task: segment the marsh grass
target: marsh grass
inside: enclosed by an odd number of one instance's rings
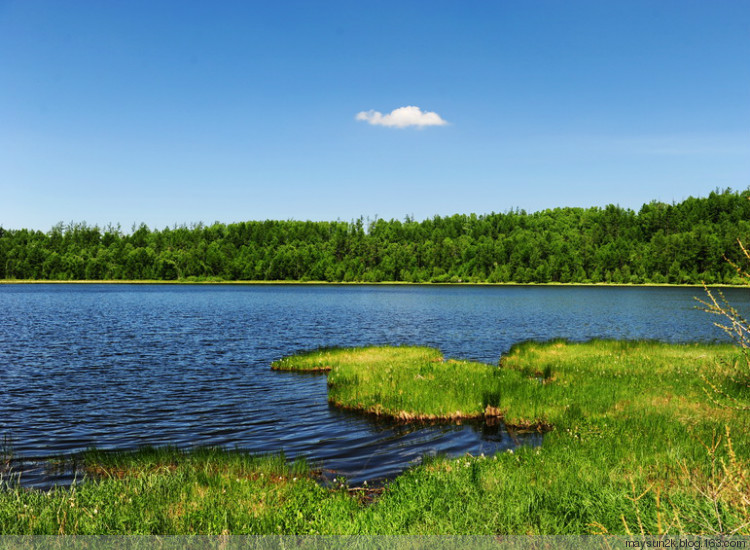
[[[14,454],[12,442],[10,437],[4,434],[2,441],[0,444],[0,491],[4,487],[17,484],[18,480],[18,476],[13,474],[13,462]]]
[[[269,479],[303,476],[313,473],[304,459],[298,459],[289,463],[283,453],[276,455],[258,455],[212,447],[202,447],[189,451],[181,450],[175,447],[145,447],[135,452],[130,451],[122,452],[102,451],[93,449],[76,456],[74,462],[85,475],[100,478],[112,478],[141,477],[156,473],[169,473],[183,470],[200,469],[206,474],[233,475],[241,477],[266,475]]]
[[[485,405],[483,394],[488,393],[509,421],[542,421],[552,426],[539,448],[522,447],[492,456],[428,457],[375,494],[338,484],[332,487],[318,483],[315,472],[303,464],[291,465],[281,457],[256,457],[214,449],[183,452],[172,449],[145,449],[138,453],[90,453],[81,459],[87,479],[73,487],[44,493],[10,486],[0,491],[0,532],[7,534],[107,533],[355,534],[750,534],[750,441],[747,415],[734,408],[720,407],[706,393],[702,376],[709,371],[718,382],[729,376],[738,350],[731,346],[599,341],[580,344],[558,342],[517,344],[498,365],[472,369],[476,363],[442,361],[439,352],[422,348],[370,348],[363,350],[326,350],[302,356],[299,365],[330,366],[331,391],[368,406],[412,411],[415,415],[472,410],[464,402]],[[437,381],[425,395],[406,400],[427,380]],[[452,391],[447,387],[462,368],[470,372]],[[466,402],[456,401],[462,391],[471,392]],[[477,390],[466,381],[482,381]],[[283,363],[293,369],[293,357]]]
[[[514,391],[504,393],[503,405],[511,416],[540,416],[555,426],[567,428],[584,418],[588,424],[602,419],[655,418],[679,419],[684,422],[698,422],[715,419],[717,415],[727,417],[731,416],[719,411],[703,398],[702,374],[715,372],[719,364],[733,361],[739,353],[731,346],[688,344],[677,345],[646,341],[610,341],[600,340],[581,344],[554,341],[542,344],[531,342],[513,347],[501,362],[501,368],[520,372],[527,377],[546,373],[533,396]]]
[[[6,473],[10,471],[13,457],[13,448],[11,440],[9,436],[5,435],[4,434],[2,442],[0,445],[0,474]]]
[[[330,522],[351,513],[356,505],[344,489],[335,490],[324,488],[316,481],[316,474],[302,461],[289,462],[282,456],[259,456],[217,449],[198,449],[186,452],[171,448],[147,448],[136,452],[120,453],[88,452],[78,458],[86,474],[85,481],[66,489],[55,489],[48,492],[25,490],[19,487],[4,489],[0,495],[0,532],[7,534],[146,534],[173,533],[190,534],[267,533],[317,533],[331,530]]]
[[[531,395],[537,385],[535,377],[525,376],[514,370],[502,370],[495,366],[464,360],[444,359],[438,350],[422,347],[376,347],[318,350],[283,359],[272,364],[272,369],[305,372],[328,372],[328,401],[338,407],[405,421],[423,420],[455,420],[501,416],[502,391],[520,392]],[[543,428],[542,424],[519,419],[516,428]]]
[[[304,355],[304,365],[329,365],[329,400],[339,406],[403,418],[441,417],[482,415],[489,405],[508,425],[552,428],[540,450],[519,449],[513,454],[488,461],[472,458],[465,459],[471,482],[467,482],[455,461],[441,460],[401,476],[395,485],[399,490],[387,492],[374,509],[406,506],[404,493],[431,509],[444,502],[450,522],[439,522],[451,532],[479,532],[484,523],[491,532],[576,533],[599,532],[624,533],[638,525],[649,533],[677,532],[727,532],[726,527],[742,530],[748,517],[741,490],[712,492],[698,488],[717,484],[716,464],[731,465],[736,473],[747,467],[747,418],[706,398],[704,379],[708,372],[736,394],[743,389],[731,387],[732,368],[725,367],[743,358],[740,351],[729,345],[667,344],[649,341],[599,341],[577,344],[564,341],[528,342],[514,346],[497,367],[462,361],[441,361],[437,351],[420,348],[364,348],[360,350],[325,350]],[[744,442],[730,450],[703,443],[732,425],[736,439]],[[489,501],[468,507],[466,503],[480,496]],[[492,520],[481,514],[492,500]],[[460,503],[446,495],[453,492],[464,495]],[[286,368],[294,368],[294,357],[286,360]],[[451,506],[464,510],[456,517]]]
[[[717,360],[725,364],[734,360],[738,354],[731,346],[672,345],[655,342],[592,341],[585,344],[573,344],[559,340],[543,343],[529,342],[514,346],[497,366],[464,360],[444,359],[438,350],[421,347],[372,347],[317,350],[286,358],[271,364],[275,370],[328,373],[328,400],[338,407],[404,420],[458,420],[463,418],[500,417],[511,427],[545,429],[555,426],[564,427],[585,417],[589,423],[600,416],[637,415],[650,410],[669,411],[673,415],[695,417],[718,412],[700,397],[701,375],[710,371],[717,374]]]

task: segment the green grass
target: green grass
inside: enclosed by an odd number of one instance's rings
[[[137,453],[84,455],[87,478],[72,488],[40,493],[10,486],[0,490],[0,534],[204,533],[209,534],[447,534],[728,533],[736,529],[748,535],[750,515],[750,413],[719,406],[703,378],[748,401],[727,379],[738,350],[729,346],[671,345],[649,342],[596,341],[583,344],[559,342],[518,344],[495,366],[466,362],[441,362],[439,352],[424,348],[370,348],[313,352],[279,361],[274,368],[312,370],[329,367],[330,392],[348,406],[389,414],[407,411],[414,417],[480,413],[487,404],[479,398],[490,390],[492,401],[510,423],[536,422],[551,426],[540,448],[524,447],[489,457],[431,458],[395,479],[374,501],[365,491],[323,486],[305,463],[287,464],[282,457],[259,457],[212,449],[183,452],[172,449],[148,449]],[[469,376],[456,376],[461,368],[472,372]]]
[[[272,369],[305,372],[328,372],[329,402],[339,407],[406,421],[419,420],[454,420],[501,415],[500,404],[502,394],[506,392],[534,393],[537,383],[517,371],[471,361],[444,359],[438,350],[422,347],[381,347],[324,349],[285,358],[272,364]],[[516,418],[514,424],[518,427],[541,427],[522,418]]]
[[[111,454],[93,451],[80,456],[89,479],[68,489],[59,489],[46,492],[7,488],[0,493],[0,533],[5,534],[145,534],[172,533],[188,534],[255,533],[303,533],[314,534],[333,529],[331,523],[341,521],[342,515],[351,514],[357,505],[344,490],[330,490],[322,487],[304,462],[287,463],[282,456],[257,456],[211,448],[185,452],[170,448]]]

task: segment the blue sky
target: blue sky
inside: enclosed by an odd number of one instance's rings
[[[750,0],[464,1],[230,2],[0,0],[0,227],[49,230],[56,222],[121,223],[124,230],[141,221],[156,229],[183,223],[260,219],[345,220],[366,217],[425,219],[437,214],[502,212],[515,207],[533,211],[562,206],[603,206],[610,203],[636,209],[652,200],[672,202],[727,187],[742,190],[750,183]],[[417,107],[416,114],[433,113],[445,124],[401,127],[371,124],[373,110],[382,118],[403,107]]]

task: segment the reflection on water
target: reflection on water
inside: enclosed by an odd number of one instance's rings
[[[465,425],[399,425],[332,409],[327,404],[325,376],[310,376],[270,371],[269,363],[284,356],[319,347],[382,344],[428,345],[439,348],[445,355],[494,363],[514,343],[529,339],[654,338],[667,341],[717,340],[722,335],[694,305],[700,289],[643,288],[411,286],[194,286],[78,285],[0,285],[0,435],[10,436],[24,484],[40,486],[71,481],[70,472],[45,472],[46,458],[74,453],[93,447],[123,450],[148,445],[175,445],[183,448],[210,445],[307,457],[321,467],[342,473],[355,482],[393,476],[427,454],[489,454],[520,444],[540,444],[540,436],[512,436],[498,426]],[[741,309],[749,306],[747,291],[729,290],[726,297]]]

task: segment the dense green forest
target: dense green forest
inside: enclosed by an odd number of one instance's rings
[[[724,258],[739,261],[741,253],[736,239],[750,242],[750,187],[747,191],[717,190],[705,198],[690,198],[675,204],[653,202],[643,205],[638,212],[612,205],[602,208],[560,208],[531,213],[519,210],[483,215],[456,215],[425,220],[356,220],[351,222],[255,221],[227,224],[179,226],[155,231],[142,224],[126,234],[117,227],[98,228],[82,223],[55,226],[48,232],[0,228],[0,279],[75,280],[246,280],[464,282],[574,283],[741,283],[735,270]]]

